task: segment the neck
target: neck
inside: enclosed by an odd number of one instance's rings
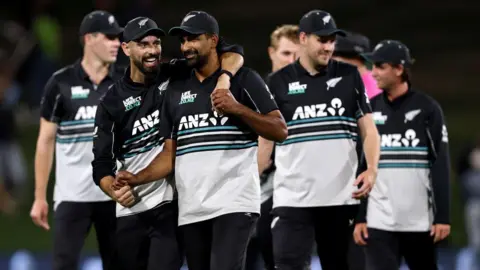
[[[306,54],[304,51],[300,56],[299,60],[300,62],[300,63],[309,74],[313,76],[314,75],[318,74],[319,72],[312,61],[311,60]]]
[[[365,65],[360,65],[358,66],[357,67],[357,68],[360,74],[362,75],[370,71],[368,69]]]
[[[195,74],[198,80],[201,82],[213,74],[219,67],[220,69],[220,63],[216,52],[212,52],[209,56],[206,63],[201,67],[195,69]]]
[[[104,62],[99,59],[90,52],[87,50],[85,50],[84,53],[81,63],[82,68],[83,68],[88,76],[93,83],[98,84],[106,77],[109,71],[109,68],[110,64]]]
[[[403,95],[407,93],[409,87],[407,82],[402,82],[393,87],[387,91],[385,91],[389,100],[392,101]]]
[[[130,78],[133,82],[143,84],[145,84],[145,81],[146,77],[144,73],[142,73],[131,61],[130,66]]]

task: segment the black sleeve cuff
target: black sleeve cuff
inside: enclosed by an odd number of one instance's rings
[[[93,171],[93,179],[96,185],[98,186],[100,183],[101,179],[102,179],[107,176],[110,176],[115,177],[115,175],[112,171],[112,170],[106,167],[102,167],[98,168],[94,168]]]

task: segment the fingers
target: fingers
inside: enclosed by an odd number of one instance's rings
[[[357,224],[354,231],[354,240],[357,245],[359,245],[363,246],[367,244],[365,240],[368,236],[367,227],[362,224]]]
[[[50,228],[48,222],[48,210],[46,211],[32,211],[32,213],[30,215],[34,224],[37,226],[42,228],[48,231]]]
[[[364,179],[364,173],[361,173],[356,179],[354,183],[353,182],[353,186],[357,187]]]
[[[433,226],[435,227],[434,232],[434,243],[436,243],[443,240],[449,236],[450,232],[450,228],[447,226]]]
[[[431,236],[433,237],[435,234],[435,227],[437,226],[433,225],[432,224],[430,235]]]
[[[353,192],[352,197],[358,199],[359,199],[368,195],[371,189],[371,185],[370,183],[365,181],[359,190]]]
[[[131,188],[128,186],[123,186],[117,193],[117,202],[121,204],[123,206],[128,207],[132,205],[135,201],[135,197],[132,192]]]

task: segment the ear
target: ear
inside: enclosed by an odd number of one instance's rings
[[[130,57],[130,51],[129,44],[125,42],[122,42],[121,46],[124,53],[127,57]]]
[[[307,43],[308,35],[304,32],[300,32],[299,35],[299,41],[301,45],[305,45]]]
[[[273,61],[273,56],[275,52],[276,51],[274,47],[270,46],[268,48],[268,53],[271,60]]]
[[[212,48],[216,48],[219,42],[219,37],[217,35],[213,35],[211,36],[212,44]]]
[[[394,72],[397,77],[400,77],[402,74],[404,70],[404,66],[402,65],[396,65],[398,66],[394,66]]]

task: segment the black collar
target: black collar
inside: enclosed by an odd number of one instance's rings
[[[312,77],[317,77],[327,75],[328,73],[331,68],[333,60],[330,60],[327,66],[316,74],[312,76],[301,64],[299,60],[299,59],[295,61],[293,65],[295,72],[299,75],[306,75]]]
[[[415,91],[409,86],[409,87],[407,90],[407,92],[391,101],[388,98],[387,92],[385,91],[384,90],[382,94],[383,96],[384,102],[390,106],[396,108],[402,105],[407,99],[413,95]]]
[[[81,79],[91,82],[89,76],[86,72],[81,64],[82,59],[79,59],[75,62],[74,67],[76,72]],[[115,69],[115,64],[110,64],[109,67],[109,71],[106,78],[113,79],[115,75],[116,67]]]
[[[156,83],[157,76],[147,77],[145,79],[145,83],[139,83],[135,82],[131,79],[130,74],[131,67],[129,66],[128,66],[125,71],[123,78],[124,83],[134,89],[141,90],[145,90],[143,89],[147,88]]]
[[[218,76],[219,77],[221,69],[221,67],[219,67],[216,71],[209,76],[205,78],[202,82],[200,82],[195,73],[195,69],[192,69],[191,74],[191,78],[194,83],[200,86],[204,86],[208,84],[213,80],[217,80]]]

